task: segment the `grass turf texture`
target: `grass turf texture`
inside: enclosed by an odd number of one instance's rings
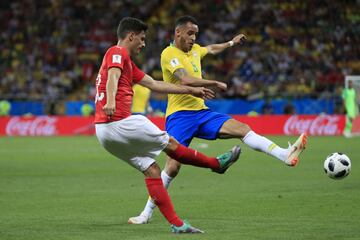
[[[213,173],[206,169],[184,166],[179,176],[170,188],[170,193],[179,216],[189,220],[191,224],[207,232],[202,235],[174,235],[170,233],[170,228],[157,209],[150,225],[127,225],[127,218],[138,214],[143,208],[147,195],[142,174],[104,151],[94,137],[19,137],[17,138],[0,138],[0,239],[173,239],[344,239],[360,239],[360,163],[360,138],[346,139],[342,137],[310,137],[308,148],[303,154],[299,165],[295,168],[289,168],[277,160],[248,148],[242,144],[243,152],[240,160],[223,175]],[[348,177],[339,181],[328,178],[323,171],[323,161],[332,151],[340,151],[346,153],[352,161],[352,171]],[[204,141],[210,146],[203,149],[203,141],[195,140],[191,146],[212,155],[228,150],[237,140]],[[284,147],[287,143],[288,137],[269,137]],[[165,156],[161,155],[158,159],[159,165],[164,166]],[[295,137],[289,139],[294,142]]]

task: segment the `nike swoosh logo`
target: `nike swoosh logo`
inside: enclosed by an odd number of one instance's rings
[[[298,147],[294,146],[294,150],[292,151],[290,155],[297,151],[298,149]]]

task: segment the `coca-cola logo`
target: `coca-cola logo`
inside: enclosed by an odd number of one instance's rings
[[[316,117],[311,118],[307,117],[302,117],[295,115],[289,118],[286,122],[284,126],[284,131],[286,135],[298,134],[306,132],[312,135],[335,135],[341,133],[340,122],[340,117],[335,115],[320,115]]]
[[[29,118],[13,117],[11,118],[6,127],[6,134],[10,136],[46,136],[55,135],[56,133],[56,124],[57,118],[53,117],[43,116],[39,117]]]

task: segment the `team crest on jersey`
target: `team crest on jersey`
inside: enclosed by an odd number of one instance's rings
[[[193,52],[193,56],[196,58],[198,56],[197,52]]]
[[[173,58],[170,62],[171,66],[174,68],[180,65],[180,63],[178,59],[177,58]]]
[[[112,58],[112,63],[116,63],[121,64],[121,62],[122,56],[120,55],[113,55]]]

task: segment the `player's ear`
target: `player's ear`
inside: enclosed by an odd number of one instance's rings
[[[181,31],[180,27],[179,26],[175,28],[175,35],[178,36],[180,35]]]
[[[129,40],[132,41],[133,41],[134,37],[134,32],[130,32],[129,35]]]

